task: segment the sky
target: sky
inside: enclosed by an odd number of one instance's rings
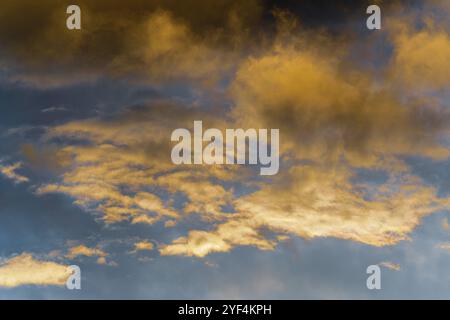
[[[0,293],[0,299],[450,299],[450,169],[450,5],[447,0],[387,1],[208,1],[76,0],[81,10],[81,30],[66,29],[68,1],[3,0],[0,9]],[[182,127],[192,131],[194,120],[202,120],[204,128],[233,129],[280,129],[280,168],[276,175],[264,176],[252,165],[175,165],[171,159],[171,131]],[[373,3],[381,7],[382,29],[368,30],[366,8]],[[368,290],[366,268],[372,264],[381,267],[381,290]],[[68,265],[80,266],[82,290],[67,290]]]

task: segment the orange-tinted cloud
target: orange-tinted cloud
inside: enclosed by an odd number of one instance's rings
[[[98,256],[102,257],[107,256],[107,252],[106,254],[103,250],[96,248],[91,248],[84,245],[79,245],[70,248],[68,253],[66,256],[67,258],[72,259],[79,256],[86,256],[90,257],[94,256]]]
[[[385,262],[381,262],[379,265],[384,267],[390,269],[390,270],[399,271],[401,270],[401,266],[398,264],[387,261]]]
[[[9,179],[13,180],[15,183],[19,183],[28,182],[29,180],[28,178],[22,175],[17,173],[16,170],[21,168],[22,164],[21,162],[10,165],[2,165],[0,161],[0,173]]]
[[[64,173],[55,182],[43,185],[37,191],[41,194],[59,192],[71,196],[78,205],[100,214],[105,222],[155,223],[161,221],[169,227],[193,214],[198,214],[208,226],[205,230],[189,230],[186,235],[159,247],[161,254],[203,257],[212,252],[226,252],[237,246],[247,245],[270,251],[285,237],[296,236],[307,238],[330,237],[355,241],[377,246],[393,245],[408,238],[423,217],[448,208],[449,200],[438,196],[438,191],[414,174],[404,158],[417,155],[430,161],[448,160],[449,111],[440,101],[413,87],[414,77],[419,77],[419,87],[432,85],[435,90],[446,86],[446,60],[440,56],[446,53],[447,33],[436,26],[419,31],[410,29],[391,36],[393,55],[378,75],[349,61],[349,52],[354,49],[352,39],[304,30],[295,18],[281,11],[277,12],[278,28],[264,43],[248,53],[240,47],[223,52],[214,40],[215,32],[204,34],[170,10],[157,10],[146,16],[136,28],[144,38],[150,33],[157,42],[131,42],[139,44],[135,59],[121,52],[114,60],[113,69],[120,73],[124,68],[134,75],[135,67],[129,60],[137,61],[157,78],[171,77],[178,72],[192,78],[218,77],[232,70],[228,95],[231,111],[220,115],[215,109],[209,110],[157,102],[108,117],[69,122],[49,129],[46,137],[48,145],[54,140],[64,140],[57,153],[64,159]],[[170,133],[177,128],[191,128],[193,120],[203,119],[209,128],[280,128],[282,164],[279,175],[268,179],[255,179],[247,167],[175,166],[170,161]],[[382,182],[358,181],[360,169],[385,176]],[[435,50],[440,50],[435,61],[429,62],[428,55]],[[238,195],[232,185],[244,187],[248,192]],[[174,203],[183,196],[180,210]]]
[[[134,244],[134,252],[143,251],[152,251],[154,247],[154,245],[150,242],[146,240],[141,240],[143,241],[139,241]]]
[[[62,265],[54,262],[38,260],[28,253],[23,253],[21,255],[11,258],[0,264],[0,287],[6,287],[10,288],[25,285],[40,285],[45,286],[50,285],[61,286],[65,284],[72,272],[68,266]]]

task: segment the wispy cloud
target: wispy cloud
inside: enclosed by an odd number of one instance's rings
[[[65,107],[61,106],[58,107],[52,107],[46,108],[41,110],[42,113],[61,112],[64,112],[69,110]]]
[[[27,182],[30,180],[28,178],[22,175],[17,173],[16,170],[20,169],[22,167],[22,163],[20,162],[15,163],[11,165],[3,165],[0,161],[0,173],[6,177],[12,180],[16,183],[22,183]]]
[[[395,271],[399,271],[401,270],[401,266],[398,264],[391,262],[383,262],[379,263],[379,265],[384,267]]]
[[[442,243],[444,244],[440,244],[438,247],[441,249],[446,250],[450,253],[450,243]]]

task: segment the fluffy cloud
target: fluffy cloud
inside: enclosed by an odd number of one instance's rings
[[[331,57],[321,49],[314,46],[309,47],[303,38],[298,39],[294,38],[289,45],[277,46],[266,54],[257,58],[251,58],[239,68],[232,89],[237,106],[233,111],[241,126],[248,127],[279,128],[283,138],[282,151],[294,157],[322,161],[340,161],[342,157],[355,166],[375,167],[382,164],[380,159],[388,155],[409,155],[418,153],[437,159],[444,159],[450,154],[446,147],[439,144],[440,135],[448,133],[450,116],[447,109],[432,104],[422,105],[414,101],[405,106],[389,87],[380,87],[370,75],[344,65],[344,60],[335,55]]]
[[[211,232],[196,230],[190,231],[188,236],[176,239],[172,244],[161,246],[160,251],[162,255],[185,255],[190,256],[203,257],[213,252],[226,252],[232,249],[233,247],[242,245],[247,246],[254,246],[264,250],[270,250],[274,248],[276,242],[265,239],[258,229],[262,226],[251,219],[242,221],[234,218],[223,224],[219,225],[215,231]]]
[[[450,63],[448,57],[450,54],[450,35],[448,29],[448,25],[438,23],[432,19],[421,16],[414,16],[409,20],[395,20],[389,21],[390,32],[393,39],[394,49],[392,63],[390,73],[399,86],[415,89],[436,90],[444,90],[450,86],[450,81],[448,75],[450,72]],[[423,26],[417,30],[414,21],[422,21]],[[450,15],[450,12],[447,12],[447,20]]]
[[[228,75],[231,83],[226,96],[231,107],[230,113],[162,102],[156,102],[103,118],[72,121],[49,129],[45,141],[57,149],[58,158],[63,159],[63,174],[53,182],[39,186],[38,194],[59,192],[73,197],[78,205],[99,214],[106,223],[125,221],[151,224],[162,221],[169,227],[195,213],[208,226],[203,230],[188,230],[186,235],[158,248],[162,255],[183,255],[203,257],[212,252],[226,252],[237,246],[249,245],[264,250],[271,250],[286,237],[295,236],[306,238],[331,237],[361,242],[375,246],[393,245],[407,238],[424,216],[449,208],[449,200],[438,196],[438,191],[415,175],[404,158],[418,156],[434,162],[447,160],[449,155],[448,139],[450,119],[448,108],[438,99],[411,85],[418,74],[420,87],[433,85],[431,79],[436,79],[435,88],[446,87],[446,54],[448,38],[444,30],[435,27],[422,30],[409,29],[391,37],[393,52],[378,74],[352,62],[348,55],[356,48],[351,40],[301,29],[298,21],[283,12],[276,12],[278,23],[276,32],[250,53],[237,46],[238,60],[233,49],[222,56],[213,35],[222,38],[216,31],[200,32],[195,25],[170,10],[158,10],[146,16],[125,43],[127,49],[140,42],[139,50],[121,51],[109,67],[114,71],[135,73],[137,67],[124,61],[137,61],[158,78],[187,77],[198,79]],[[224,128],[279,128],[281,135],[281,166],[279,175],[266,179],[256,179],[246,167],[174,166],[170,160],[170,133],[177,128],[190,128],[195,119],[202,119],[207,127]],[[150,33],[154,43],[134,41],[133,37],[147,37]],[[429,61],[427,54],[439,49],[436,61]],[[239,187],[246,192],[235,192]]]
[[[350,183],[349,173],[343,169],[308,166],[298,166],[290,169],[289,173],[279,177],[279,182],[267,185],[258,191],[235,200],[236,215],[232,215],[229,220],[210,231],[190,231],[188,236],[177,239],[171,244],[161,248],[162,255],[179,254],[202,257],[213,252],[226,252],[238,245],[249,245],[265,250],[273,249],[280,240],[280,235],[294,235],[309,239],[319,237],[331,237],[356,241],[376,246],[392,245],[408,238],[408,234],[420,223],[421,218],[438,210],[448,207],[448,202],[437,197],[436,192],[432,187],[423,186],[417,178],[404,176],[391,178],[387,183],[376,186],[362,185],[354,185]]]
[[[142,240],[134,244],[134,252],[141,251],[152,251],[154,247],[154,245],[150,242],[146,240]]]
[[[30,253],[22,253],[24,254],[11,258],[0,264],[0,287],[7,287],[9,288],[24,285],[51,285],[60,286],[64,285],[71,274],[71,270],[66,266],[54,262],[37,260]]]
[[[79,245],[68,248],[68,253],[67,253],[65,257],[69,259],[74,259],[81,256],[92,257],[97,257],[97,264],[104,265],[116,266],[117,264],[113,261],[107,261],[108,253],[99,248],[91,248],[84,245]]]
[[[187,235],[160,249],[163,255],[178,254],[202,257],[212,252],[226,252],[239,245],[249,245],[264,249],[273,249],[280,234],[300,236],[304,238],[331,237],[356,241],[376,246],[392,245],[409,238],[408,234],[420,223],[422,218],[437,211],[449,209],[449,199],[438,197],[437,190],[413,174],[403,158],[409,156],[419,156],[434,160],[448,160],[449,149],[443,138],[448,137],[450,121],[448,109],[423,96],[405,101],[387,79],[381,82],[366,71],[349,66],[343,54],[346,44],[337,44],[325,37],[318,41],[305,34],[291,36],[296,24],[291,22],[290,37],[283,36],[270,50],[241,64],[231,87],[235,103],[233,114],[238,127],[279,128],[281,133],[281,150],[285,165],[282,173],[268,183],[260,183],[258,191],[233,199],[236,214],[228,216],[225,222],[217,225],[208,231],[192,230]],[[369,170],[372,175],[381,174],[385,176],[383,182],[360,179],[360,170]],[[400,65],[398,52],[404,49],[396,42],[392,64],[386,64],[387,70],[393,70]],[[436,37],[420,37],[424,48],[435,46]],[[423,65],[430,60],[418,58],[412,62]],[[432,66],[432,71],[440,72],[446,65]],[[330,57],[329,50],[337,53]],[[445,62],[439,58],[436,63]]]
[[[102,250],[98,248],[91,248],[84,245],[80,245],[69,248],[67,255],[65,256],[70,259],[73,259],[80,256],[84,256],[91,257],[95,256],[98,257],[98,264],[102,264],[106,263],[105,257],[109,255],[108,254]]]

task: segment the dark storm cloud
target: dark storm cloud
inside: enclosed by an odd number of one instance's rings
[[[422,2],[419,0],[396,0],[392,1],[374,0],[352,0],[340,1],[318,0],[266,0],[264,3],[266,9],[277,8],[289,11],[307,26],[322,28],[341,26],[347,23],[352,19],[359,19],[365,23],[364,17],[366,9],[369,5],[377,4],[385,10],[391,10],[400,4],[404,6],[414,7]]]
[[[39,85],[57,85],[84,80],[94,79],[99,71],[115,75],[132,72],[154,73],[156,68],[160,74],[171,76],[170,67],[175,74],[195,71],[203,60],[212,60],[221,55],[220,51],[229,50],[251,39],[251,35],[256,32],[261,10],[260,4],[256,1],[166,1],[91,1],[81,0],[76,3],[82,8],[82,31],[69,31],[65,25],[67,16],[66,8],[70,3],[45,0],[40,2],[30,1],[4,1],[0,13],[0,37],[1,43],[0,66],[13,73],[21,80],[35,82]],[[209,67],[198,72],[194,77],[201,77],[219,64],[214,60]],[[70,76],[63,71],[72,71]]]
[[[351,24],[354,19],[360,20],[362,26],[366,18],[365,9],[370,1],[273,1],[269,0],[231,1],[206,1],[202,0],[182,1],[168,0],[94,1],[80,0],[75,3],[82,9],[82,31],[71,31],[66,28],[66,7],[73,2],[44,0],[39,2],[24,0],[18,1],[8,0],[3,2],[0,14],[0,67],[10,72],[10,78],[43,87],[49,87],[96,80],[100,72],[116,78],[125,74],[157,81],[168,79],[191,79],[209,82],[219,80],[231,68],[234,61],[245,52],[257,51],[277,35],[275,31],[280,12],[288,12],[299,20],[303,27],[310,29],[326,29],[335,32],[344,30],[343,26]],[[383,10],[389,11],[398,2],[377,2],[383,4]]]

